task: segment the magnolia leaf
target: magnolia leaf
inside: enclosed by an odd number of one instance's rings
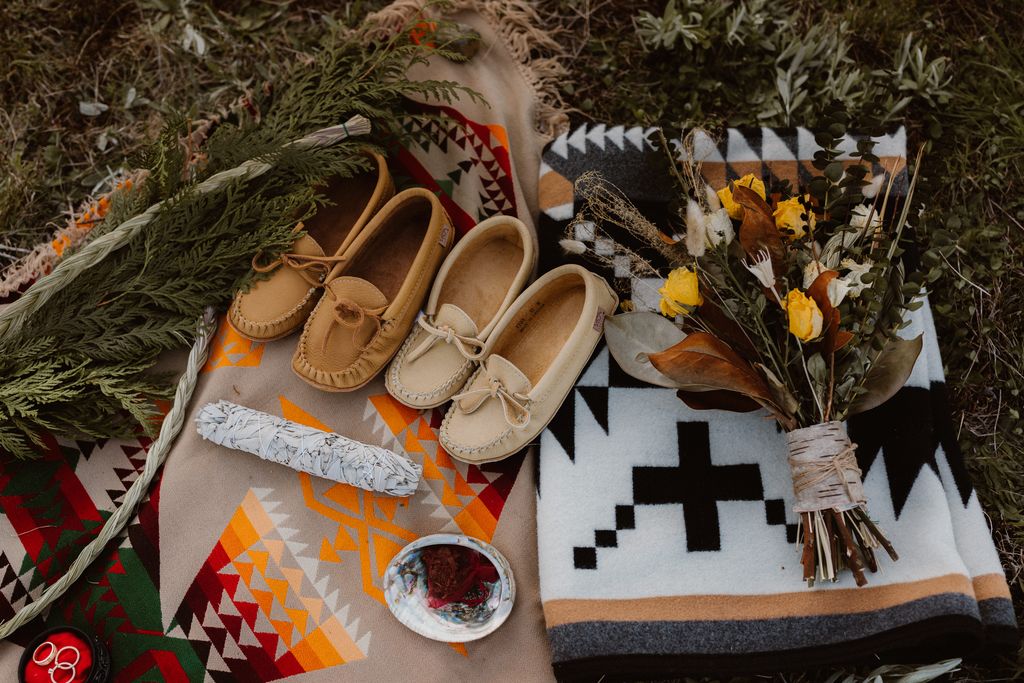
[[[788,418],[794,418],[799,408],[799,403],[785,384],[767,367],[759,363],[753,365],[761,372],[771,391],[775,403]]]
[[[829,317],[828,312],[834,309],[828,295],[828,284],[839,275],[837,271],[828,269],[822,270],[807,289],[807,295],[815,301],[827,320]]]
[[[823,387],[827,385],[828,377],[828,368],[824,359],[820,353],[815,353],[806,359],[806,368],[808,373],[814,381]]]
[[[839,310],[833,306],[828,295],[829,283],[837,277],[839,273],[834,270],[823,270],[807,290],[807,294],[818,304],[824,318],[822,344],[824,353],[832,353],[844,347],[853,337],[851,332],[839,329],[840,317]]]
[[[868,369],[862,387],[864,391],[855,398],[848,411],[847,416],[864,412],[880,405],[893,396],[907,381],[923,346],[922,334],[910,340],[895,338],[888,341],[878,356]]]
[[[733,199],[744,208],[743,217],[739,231],[739,242],[749,258],[754,259],[761,250],[766,250],[771,258],[776,278],[785,272],[785,248],[770,209],[765,201],[755,192],[743,186],[736,185],[733,190]]]
[[[773,221],[773,214],[770,207],[767,203],[758,193],[746,186],[735,184],[733,186],[733,200],[740,205]]]
[[[756,401],[736,392],[720,390],[697,392],[679,390],[676,395],[690,408],[696,410],[707,410],[716,409],[734,412],[751,412],[759,409],[763,406]]]
[[[604,332],[609,351],[614,359],[625,372],[635,378],[653,385],[671,388],[679,388],[678,384],[658,371],[648,359],[648,354],[655,353],[679,343],[686,335],[673,322],[661,315],[651,312],[631,312],[605,318]]]
[[[675,345],[661,352],[648,355],[654,367],[674,381],[684,390],[702,392],[721,390],[735,392],[757,401],[772,402],[771,392],[763,379],[750,365],[723,342],[712,335],[702,332],[694,332]]]
[[[710,297],[706,297],[699,310],[699,317],[710,329],[716,336],[745,357],[751,358],[757,356],[758,352],[740,325],[714,301]]]

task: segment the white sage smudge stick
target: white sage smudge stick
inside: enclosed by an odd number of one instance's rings
[[[816,576],[822,580],[836,581],[839,573],[845,567],[849,567],[858,586],[866,585],[865,566],[874,573],[878,567],[874,550],[882,546],[894,561],[898,558],[893,546],[868,516],[860,469],[855,456],[856,445],[850,442],[843,423],[833,421],[791,431],[786,434],[796,504],[793,510],[799,514],[798,542],[804,545],[801,560],[807,585],[813,585]]]
[[[285,465],[295,470],[376,492],[403,497],[412,495],[418,487],[422,466],[387,449],[358,442],[335,433],[318,430],[272,415],[223,400],[205,405],[196,416],[197,431],[204,438],[220,445],[254,454],[265,460]]]

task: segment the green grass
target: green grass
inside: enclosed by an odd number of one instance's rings
[[[1024,31],[1024,4],[1016,0],[730,0],[676,0],[682,19],[664,18],[664,3],[632,0],[541,0],[542,15],[571,53],[564,95],[577,109],[573,118],[717,128],[727,125],[814,125],[826,104],[838,98],[857,124],[906,122],[914,148],[925,145],[922,233],[955,236],[945,276],[932,286],[932,297],[961,446],[993,525],[1020,617],[1024,620],[1024,430],[1020,423],[1024,372],[1024,60],[1019,43]],[[0,268],[13,250],[43,240],[111,171],[127,168],[170,111],[187,111],[198,117],[228,106],[249,90],[259,89],[286,65],[307,58],[327,22],[351,23],[383,1],[340,3],[317,0],[206,3],[171,0],[92,0],[86,4],[46,0],[6,0],[0,10]],[[959,672],[959,680],[1007,679],[1024,674],[1024,654],[998,668]],[[821,680],[826,676],[814,672],[775,680]],[[96,116],[83,115],[95,101],[108,107]],[[924,69],[915,68],[919,48]]]

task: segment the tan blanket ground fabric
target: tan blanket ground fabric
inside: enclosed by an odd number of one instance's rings
[[[538,593],[532,454],[482,468],[453,462],[437,444],[440,412],[418,413],[389,398],[380,379],[354,394],[324,394],[293,376],[289,364],[296,336],[264,345],[248,343],[222,324],[190,407],[190,417],[205,403],[225,399],[370,443],[385,445],[423,464],[421,488],[411,499],[397,499],[318,479],[203,441],[189,424],[170,453],[161,478],[119,547],[112,549],[47,615],[0,645],[0,669],[12,676],[24,644],[43,627],[70,623],[99,635],[111,645],[116,680],[218,681],[459,680],[546,680],[552,676]],[[554,108],[542,104],[537,90],[556,68],[552,62],[521,62],[529,48],[529,13],[519,6],[488,2],[479,13],[462,11],[453,18],[479,30],[484,43],[473,61],[461,66],[437,59],[425,69],[431,77],[457,80],[483,94],[490,106],[463,101],[448,107],[421,105],[424,110],[447,113],[450,119],[430,125],[430,144],[398,153],[391,163],[398,180],[438,190],[456,226],[465,233],[481,218],[503,211],[533,224],[540,153],[546,137],[537,130],[558,120]],[[0,469],[0,618],[7,618],[56,579],[117,505],[141,467],[148,442],[51,443],[44,460]],[[434,532],[462,532],[490,541],[508,557],[515,574],[519,594],[510,619],[499,631],[482,641],[456,646],[425,640],[394,621],[383,602],[380,577],[388,561],[407,541]]]

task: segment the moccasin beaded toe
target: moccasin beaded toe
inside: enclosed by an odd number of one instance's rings
[[[563,265],[543,275],[520,295],[497,323],[484,349],[484,360],[462,392],[454,396],[439,433],[440,443],[452,457],[472,464],[505,459],[534,441],[551,420],[571,390],[602,336],[604,318],[614,312],[619,299],[602,278],[578,265]]]
[[[472,372],[488,337],[500,318],[526,285],[536,265],[537,249],[534,233],[515,217],[495,216],[484,221],[468,232],[454,248],[442,266],[434,283],[424,312],[389,367],[386,376],[386,387],[390,394],[407,406],[423,409],[440,406],[461,390]]]
[[[228,312],[228,321],[239,334],[250,340],[264,342],[285,337],[300,328],[321,296],[320,287],[342,254],[376,213],[394,194],[394,186],[384,158],[374,152],[366,152],[372,158],[374,168],[369,172],[350,178],[336,178],[320,189],[331,203],[320,208],[312,218],[296,226],[295,233],[306,231],[293,244],[289,250],[270,263],[260,264],[258,255],[253,260],[254,271],[270,274],[267,278],[256,282],[246,291],[237,294]]]
[[[383,207],[348,248],[327,278],[323,296],[310,315],[293,356],[292,367],[297,375],[314,386],[327,391],[352,391],[368,383],[390,360],[408,335],[438,269],[454,242],[454,229],[435,194],[419,188],[402,191]]]

